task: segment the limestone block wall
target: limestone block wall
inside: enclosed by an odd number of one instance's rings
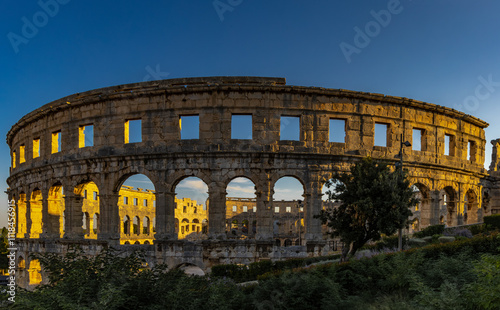
[[[222,240],[226,238],[226,187],[235,177],[246,177],[255,184],[257,226],[255,236],[256,241],[271,242],[275,236],[274,185],[281,177],[288,176],[298,179],[304,188],[303,211],[304,232],[302,246],[314,245],[323,239],[320,221],[314,217],[322,208],[321,187],[337,171],[347,171],[352,163],[369,156],[397,164],[402,142],[407,141],[421,148],[403,147],[404,166],[423,198],[416,217],[421,228],[442,222],[450,226],[482,221],[482,216],[500,208],[498,189],[498,151],[489,173],[484,168],[486,142],[484,130],[489,124],[477,118],[452,109],[412,99],[346,90],[286,85],[285,78],[239,77],[208,77],[164,80],[114,86],[71,95],[49,103],[27,114],[16,123],[7,134],[7,142],[11,150],[12,164],[8,181],[10,199],[16,199],[18,218],[25,218],[25,223],[18,226],[18,236],[34,240],[82,240],[87,238],[81,224],[89,207],[94,213],[96,206],[85,205],[80,190],[87,184],[94,183],[98,190],[99,227],[92,237],[112,245],[118,245],[123,238],[122,216],[129,206],[120,205],[122,184],[130,175],[145,174],[154,184],[156,205],[154,243],[177,241],[175,205],[175,188],[185,177],[198,176],[208,187],[208,240]],[[243,138],[232,137],[231,130],[235,116],[243,116],[250,120],[251,128]],[[64,204],[55,205],[50,202],[54,195],[61,195]],[[281,134],[296,126],[297,130],[290,138]],[[60,219],[64,208],[64,224]],[[342,125],[334,130],[333,123]],[[65,192],[56,193],[61,186]]]

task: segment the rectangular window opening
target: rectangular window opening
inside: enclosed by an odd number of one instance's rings
[[[243,212],[248,212],[248,207],[247,206],[243,206]]]
[[[126,120],[124,124],[124,128],[125,132],[124,131],[125,139],[125,144],[132,143],[137,143],[142,142],[142,124],[141,119],[136,119],[134,120]]]
[[[93,125],[84,125],[79,127],[79,148],[93,146],[94,141],[94,132]]]
[[[424,130],[415,128],[413,129],[412,138],[412,149],[416,151],[422,151],[423,132],[423,131]]]
[[[20,147],[19,156],[19,163],[24,163],[26,161],[25,156],[25,145],[21,145]]]
[[[468,141],[467,159],[472,162],[475,162],[476,154],[476,143],[473,141]]]
[[[257,207],[254,206],[253,209],[254,214],[257,210]]]
[[[179,120],[179,124],[181,137],[182,140],[191,139],[199,139],[199,130],[200,126],[199,121],[199,115],[193,115],[189,116],[180,116]]]
[[[232,115],[231,124],[231,139],[244,139],[251,140],[252,138],[252,115]]]
[[[237,206],[233,206],[232,208],[232,212],[237,212]]]
[[[61,151],[61,131],[55,131],[57,132],[53,132],[52,135],[51,152],[52,154],[57,153]]]
[[[374,145],[376,146],[387,147],[388,145],[388,126],[387,124],[379,123],[375,123],[375,136]]]
[[[40,139],[38,138],[34,139],[33,140],[33,158],[37,158],[40,157]]]
[[[16,153],[14,150],[12,153],[12,168],[16,168]]]
[[[133,198],[133,205],[136,206],[138,205],[138,198]]]
[[[128,197],[124,197],[124,204],[127,205],[128,205]]]
[[[291,212],[291,207],[289,206],[286,207],[286,212],[289,213]]]
[[[143,202],[143,206],[146,206],[144,207],[148,206],[148,202],[147,199],[144,199]]]
[[[275,213],[279,213],[280,211],[280,207],[275,207]]]
[[[300,117],[298,116],[281,116],[280,121],[280,140],[300,141]]]
[[[341,143],[345,143],[346,129],[346,120],[342,119],[330,119],[329,122],[329,142]]]
[[[97,201],[98,195],[99,194],[95,191],[93,191],[93,200],[96,201]]]

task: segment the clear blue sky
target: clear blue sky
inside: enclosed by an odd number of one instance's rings
[[[113,85],[166,78],[225,75],[277,76],[286,78],[289,85],[315,86],[373,92],[412,98],[454,108],[478,117],[491,124],[486,130],[487,152],[486,166],[489,166],[491,150],[490,140],[500,137],[500,59],[499,20],[500,2],[491,0],[475,1],[459,0],[451,1],[431,0],[297,1],[222,0],[190,1],[145,1],[49,0],[35,1],[1,0],[0,5],[0,69],[0,100],[2,111],[0,131],[4,136],[13,124],[24,115],[48,102],[74,93]],[[5,180],[8,175],[10,159],[8,146],[4,142],[0,147],[0,179]],[[0,212],[5,209],[7,198],[3,193],[7,186],[4,181],[0,198]],[[0,226],[6,225],[5,217],[0,217]],[[47,3],[48,14],[40,4]]]

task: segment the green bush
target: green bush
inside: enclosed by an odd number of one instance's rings
[[[341,255],[331,255],[331,256],[291,259],[280,261],[263,260],[258,262],[254,262],[248,265],[234,265],[230,264],[222,265],[217,265],[212,267],[211,276],[221,278],[229,278],[237,282],[243,282],[257,280],[261,276],[267,274],[274,274],[274,273],[286,270],[291,270],[295,268],[304,267],[318,262],[338,259]]]
[[[418,238],[422,238],[428,236],[440,235],[443,234],[445,226],[446,225],[433,225],[427,227],[421,231],[414,234],[414,237]]]
[[[484,223],[488,226],[490,226],[494,228],[495,229],[500,229],[500,214],[494,214],[496,215],[485,216],[483,219]]]

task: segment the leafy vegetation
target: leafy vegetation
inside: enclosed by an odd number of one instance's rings
[[[497,309],[500,302],[500,235],[479,236],[450,243],[436,244],[414,249],[336,264],[332,263],[297,269],[289,269],[297,262],[259,277],[258,285],[238,286],[228,275],[217,277],[213,274],[208,277],[189,276],[178,270],[167,271],[163,264],[148,270],[140,252],[126,258],[112,251],[106,251],[95,257],[85,257],[77,250],[71,251],[64,257],[48,254],[37,257],[50,274],[50,283],[39,287],[33,292],[20,291],[13,309],[480,309]],[[253,267],[263,272],[274,263]]]
[[[386,163],[378,163],[368,157],[352,166],[349,173],[338,173],[327,183],[329,200],[342,202],[339,207],[328,210],[322,210],[320,217],[323,223],[327,223],[332,229],[332,237],[339,237],[345,245],[342,255],[342,261],[346,260],[348,256],[352,256],[369,241],[376,241],[380,239],[382,234],[387,235],[392,235],[399,229],[408,226],[408,218],[412,215],[410,208],[416,205],[418,201],[408,179],[406,174],[400,170],[392,171]]]

